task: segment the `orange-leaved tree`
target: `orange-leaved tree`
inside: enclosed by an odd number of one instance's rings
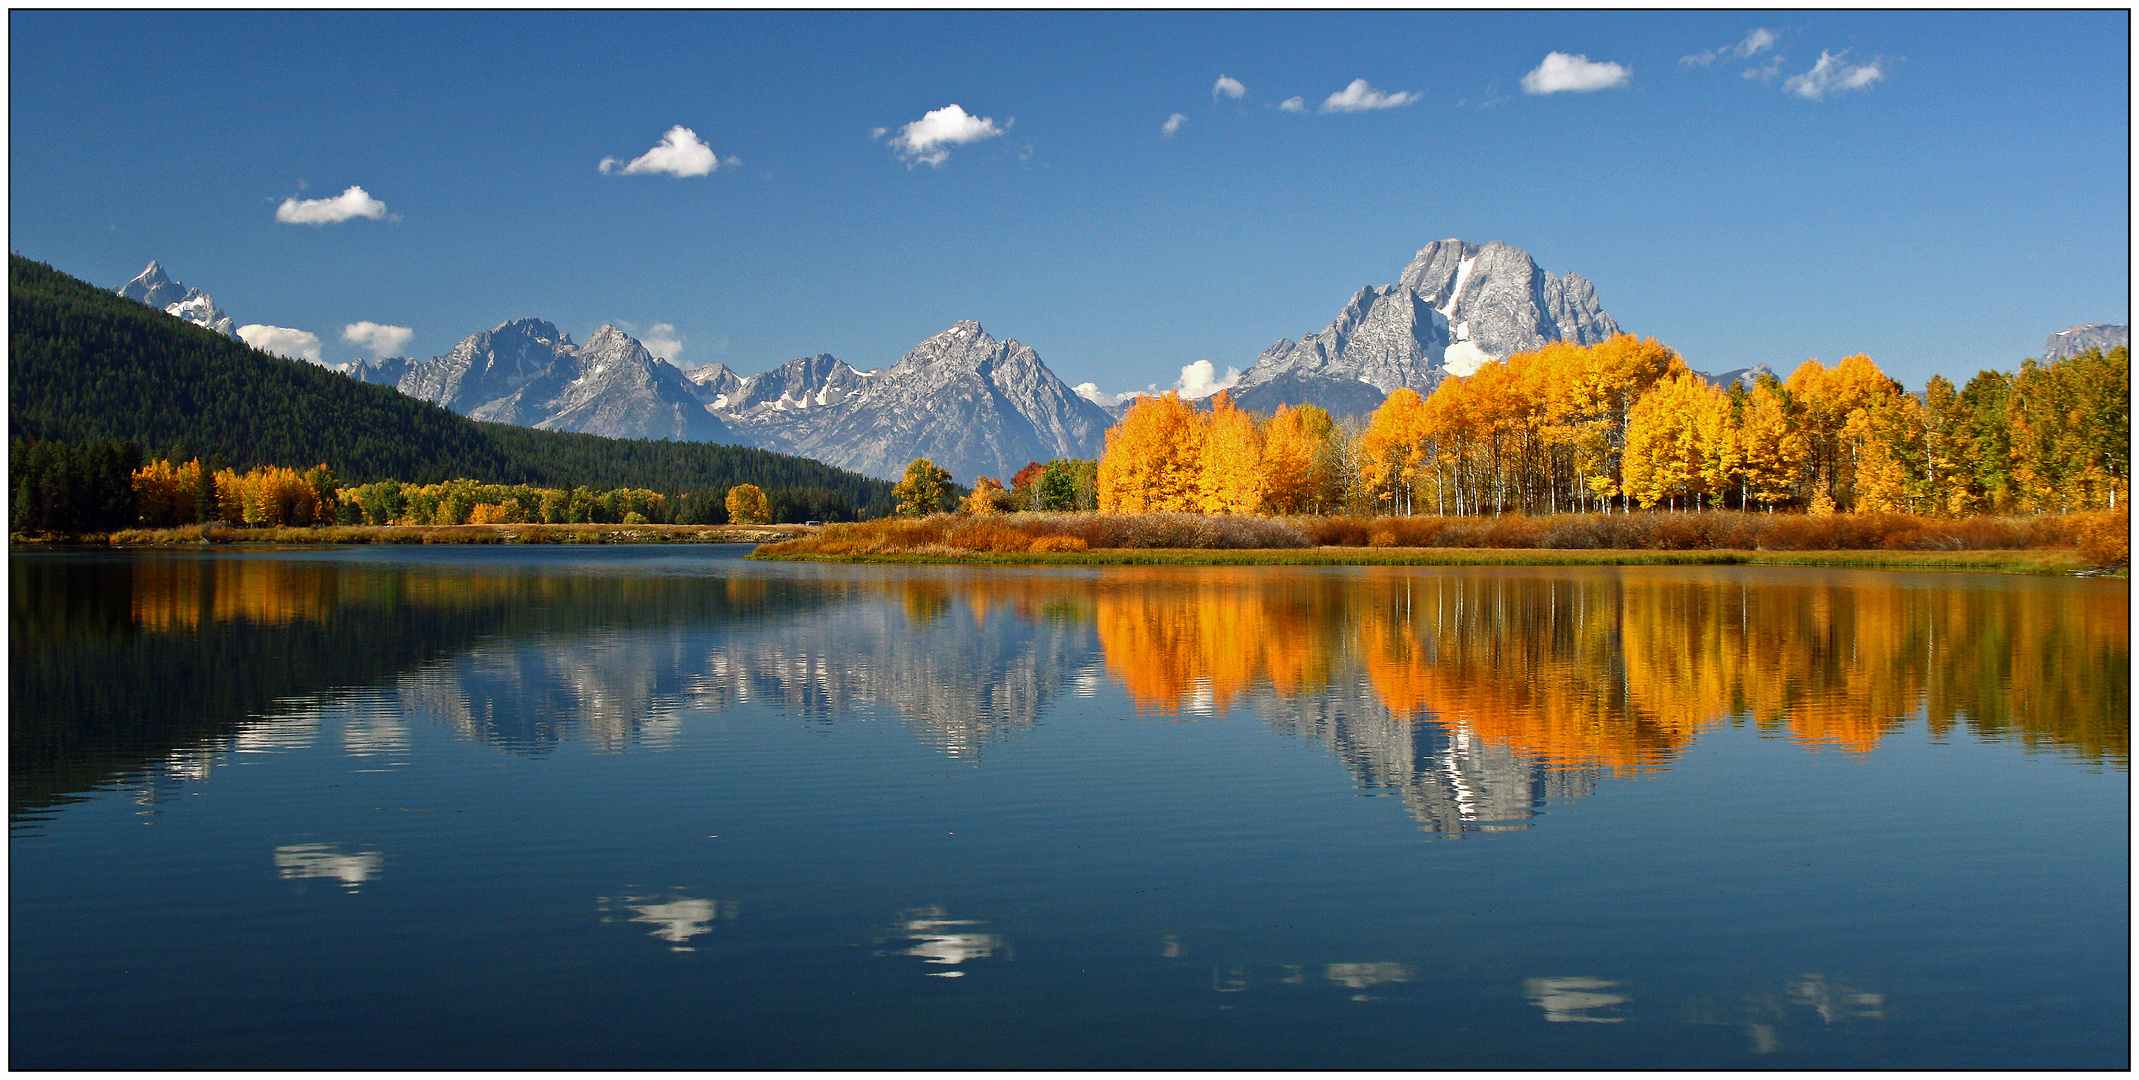
[[[1139,395],[1120,423],[1106,432],[1106,447],[1098,466],[1097,489],[1099,511],[1109,513],[1134,513],[1152,511],[1194,512],[1200,508],[1198,488],[1206,416],[1172,390],[1158,396]]]
[[[1253,417],[1235,405],[1227,392],[1221,390],[1211,398],[1212,410],[1207,419],[1197,479],[1198,508],[1208,514],[1254,514],[1262,511],[1265,496],[1264,437]]]

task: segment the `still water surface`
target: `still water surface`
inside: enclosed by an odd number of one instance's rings
[[[2124,581],[1734,568],[959,568],[760,565],[704,548],[21,554],[10,556],[10,1063],[14,1068],[1717,1067],[2126,1067],[2128,1060],[2129,589]]]

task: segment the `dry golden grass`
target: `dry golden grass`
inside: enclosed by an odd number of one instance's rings
[[[1310,548],[1363,549],[1344,561],[1397,557],[1405,548],[1554,552],[1553,559],[1584,551],[1839,553],[1860,552],[2073,552],[2089,566],[2124,565],[2129,559],[2129,513],[2100,512],[2013,518],[1931,518],[1900,514],[1842,514],[1822,517],[1711,511],[1490,517],[1265,517],[1180,514],[1003,514],[896,519],[828,526],[816,534],[762,547],[758,554],[770,558],[900,558],[994,561],[1005,555],[1138,550],[1272,552],[1256,559],[1282,560],[1284,550]],[[1892,560],[1898,565],[1936,565],[1932,560]]]

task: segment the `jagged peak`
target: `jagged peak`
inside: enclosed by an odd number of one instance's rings
[[[561,333],[555,325],[539,318],[527,317],[501,323],[490,331],[491,335],[503,334],[509,331],[543,341],[554,341],[567,346],[572,344],[569,335]]]

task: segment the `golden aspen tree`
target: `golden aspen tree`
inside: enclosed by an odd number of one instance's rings
[[[1962,512],[1966,503],[1965,477],[1966,471],[1960,458],[1960,429],[1963,418],[1954,384],[1942,375],[1933,375],[1926,382],[1923,398],[1923,410],[1925,457],[1920,489],[1924,501],[1919,512],[1934,514],[1957,514]]]
[[[1265,427],[1263,466],[1265,506],[1272,512],[1282,514],[1307,513],[1326,508],[1334,501],[1329,493],[1331,456],[1325,449],[1333,428],[1329,412],[1311,404],[1296,408],[1282,403]]]
[[[769,501],[764,491],[756,485],[746,483],[731,487],[725,496],[724,505],[729,522],[735,524],[767,524],[770,520]],[[551,499],[544,498],[544,518],[549,521],[551,514]],[[557,499],[558,504],[566,499]]]
[[[1844,441],[1855,448],[1852,510],[1860,512],[1916,513],[1928,490],[1920,481],[1924,433],[1923,408],[1914,396],[1903,394],[1875,400],[1871,405],[1854,410],[1845,424]]]
[[[976,479],[971,493],[962,503],[960,512],[971,515],[984,515],[1004,512],[1011,509],[1011,497],[999,480],[982,474]]]
[[[952,479],[949,473],[926,458],[917,458],[910,462],[901,481],[894,486],[892,494],[897,500],[896,512],[902,516],[925,516],[944,511],[949,494],[946,487]]]
[[[1413,509],[1410,498],[1412,471],[1419,458],[1418,444],[1424,433],[1425,408],[1423,400],[1415,391],[1400,387],[1390,393],[1372,415],[1360,444],[1359,464],[1362,487],[1373,493],[1377,508],[1386,505],[1389,513],[1408,514]]]
[[[1675,509],[1680,496],[1694,496],[1700,489],[1702,457],[1698,443],[1699,391],[1709,388],[1696,375],[1682,374],[1649,390],[1630,410],[1625,434],[1623,482],[1627,492],[1645,510],[1668,498]]]
[[[1726,497],[1742,470],[1743,446],[1737,412],[1730,394],[1702,382],[1696,402],[1694,422],[1698,461],[1697,471],[1700,488],[1707,500],[1707,508],[1714,509],[1718,500]]]
[[[1110,513],[1165,512],[1193,512],[1199,509],[1197,486],[1206,423],[1204,415],[1172,390],[1162,395],[1140,395],[1118,425],[1106,432],[1106,448],[1098,465],[1097,490],[1099,510]]]
[[[1751,497],[1770,508],[1794,497],[1802,484],[1809,454],[1804,436],[1795,425],[1786,388],[1771,377],[1763,377],[1750,393],[1740,421],[1741,470]]]
[[[1262,511],[1264,498],[1263,435],[1252,416],[1234,405],[1228,393],[1221,390],[1211,398],[1212,409],[1207,419],[1197,479],[1198,506],[1206,514],[1254,514]]]
[[[131,475],[138,523],[152,528],[176,525],[191,516],[194,500],[194,487],[186,484],[179,469],[166,460],[156,459],[145,463]]]
[[[1867,355],[1858,354],[1843,358],[1832,368],[1826,368],[1816,359],[1810,359],[1793,372],[1786,384],[1795,407],[1794,414],[1807,445],[1815,484],[1821,489],[1810,494],[1815,497],[1823,494],[1838,507],[1847,508],[1854,500],[1855,467],[1861,448],[1843,437],[1851,414],[1900,394],[1901,387],[1877,368]]]

